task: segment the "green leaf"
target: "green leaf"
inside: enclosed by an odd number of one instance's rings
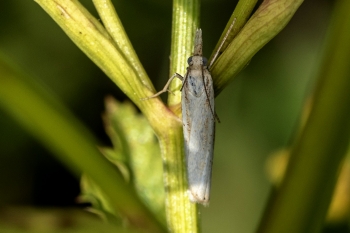
[[[113,157],[113,153],[107,158],[115,164],[124,161],[131,170],[131,181],[135,186],[138,194],[144,202],[161,221],[165,222],[164,198],[163,171],[159,145],[153,130],[144,116],[138,113],[132,104],[127,102],[122,104],[118,102],[111,97],[106,99],[106,111],[104,118],[106,129],[113,143],[115,155],[122,155],[117,157]]]
[[[81,179],[81,193],[78,199],[82,204],[86,202],[91,203],[92,207],[88,208],[89,211],[96,214],[109,223],[113,223],[116,225],[122,225],[122,217],[115,210],[109,197],[105,193],[89,176],[85,174]]]

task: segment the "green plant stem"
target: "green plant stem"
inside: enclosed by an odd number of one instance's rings
[[[159,138],[160,144],[163,149],[162,153],[164,164],[164,178],[166,189],[166,209],[168,225],[172,232],[199,232],[198,225],[197,206],[189,201],[187,193],[187,182],[185,160],[184,158],[182,126],[174,128],[171,132]],[[171,55],[170,76],[176,72],[182,74],[186,73],[187,59],[193,52],[194,37],[195,31],[198,27],[199,13],[199,0],[193,0],[187,1],[183,0],[173,0],[173,7],[172,39],[171,50]],[[179,90],[182,84],[180,80],[175,80],[169,88],[175,92],[175,95],[170,94],[168,100],[168,104],[170,108],[176,115],[180,116],[181,108],[181,96]]]
[[[97,142],[84,126],[56,99],[42,87],[34,84],[33,81],[16,71],[17,70],[2,59],[0,61],[0,106],[6,111],[49,149],[55,154],[57,158],[65,164],[76,174],[84,172],[90,176],[104,191],[109,197],[112,205],[116,212],[122,213],[129,221],[129,223],[135,227],[146,230],[149,232],[164,232],[163,228],[152,216],[149,211],[139,200],[133,188],[125,182],[121,176],[109,162],[101,155],[96,146]]]
[[[349,64],[350,56],[350,2],[346,0],[338,0],[334,11],[332,23],[329,32],[328,44],[324,56],[324,60],[320,67],[319,75],[315,92],[313,96],[313,105],[305,126],[296,140],[291,152],[291,157],[283,183],[272,198],[263,218],[258,233],[292,233],[299,232],[312,233],[321,232],[322,227],[338,176],[339,171],[348,146],[350,134],[350,68]]]
[[[236,20],[232,29],[226,39],[224,43],[219,52],[220,55],[227,47],[232,41],[234,37],[238,34],[249,18],[257,2],[257,0],[239,0],[239,1],[226,26],[209,60],[212,61],[213,57],[217,51],[223,40],[228,30],[235,19],[237,19]]]
[[[137,55],[127,35],[111,1],[109,0],[93,0],[93,2],[105,27],[109,34],[117,45],[123,55],[125,60],[127,60],[131,68],[133,68],[135,73],[144,85],[146,85],[150,90],[154,90],[153,86],[150,81],[142,65],[139,60]]]
[[[132,57],[128,59],[125,58],[127,53],[133,51],[132,47],[125,49],[129,44],[127,40],[123,35],[118,38],[116,43],[109,34],[99,22],[76,0],[35,0],[57,23],[79,48],[115,83],[139,108],[147,118],[157,134],[161,134],[166,128],[172,127],[177,117],[170,111],[166,107],[158,98],[151,99],[147,101],[143,101],[140,99],[150,96],[155,92],[151,82],[145,74],[137,73],[139,66],[133,67],[133,62],[137,63],[137,57]],[[113,24],[115,30],[123,30],[121,24]]]
[[[281,31],[286,25],[304,0],[265,0],[259,7],[232,42],[218,59],[211,69],[212,76],[215,77],[214,80],[215,95],[217,96],[249,62],[252,58],[261,48]]]
[[[199,0],[174,0],[173,3],[172,35],[171,49],[170,70],[170,77],[176,72],[182,75],[186,74],[187,60],[193,53],[194,45],[194,38],[196,30],[199,28]],[[174,79],[169,89],[175,92],[175,96],[170,94],[168,100],[168,104],[171,108],[181,103],[181,96],[179,91],[183,83],[178,79]],[[179,115],[180,111],[175,111]]]
[[[108,33],[96,19],[76,0],[36,0],[40,5],[58,24],[79,48],[114,81],[119,88],[136,104],[146,117],[155,131],[161,144],[162,151],[170,152],[169,157],[174,158],[180,148],[175,148],[175,151],[171,151],[167,143],[161,143],[170,135],[176,135],[178,140],[181,136],[181,124],[178,119],[162,102],[159,98],[143,101],[140,99],[154,94],[154,89],[148,77],[144,74],[138,72],[141,68],[134,67],[135,63],[139,63],[137,57],[132,55],[133,50],[125,35],[118,35],[113,33],[116,31],[124,31],[114,10],[103,8],[100,1],[95,2],[107,28],[112,36]],[[163,157],[165,167],[167,162]],[[129,54],[131,57],[127,58]],[[172,183],[171,185],[178,185]]]
[[[177,116],[165,106],[159,98],[155,98],[144,101],[139,100],[154,93],[154,88],[138,63],[137,57],[133,55],[133,49],[124,34],[114,33],[124,31],[115,11],[110,6],[110,1],[94,1],[97,8],[105,25],[106,29],[76,0],[36,0],[41,6],[58,24],[79,48],[114,81],[121,90],[135,103],[148,119],[159,139],[164,167],[164,180],[166,191],[166,205],[167,219],[170,231],[175,232],[197,232],[197,220],[196,205],[190,203],[186,194],[187,187],[184,164],[182,126],[181,122]],[[182,73],[186,66],[185,62],[193,47],[193,37],[198,20],[198,3],[194,4],[192,1],[174,2],[174,14],[181,15],[179,20],[175,24],[176,28],[173,37],[182,39],[172,52],[172,61],[178,61],[172,64],[172,69]],[[179,96],[175,105],[179,106]],[[109,4],[106,8],[103,3]]]

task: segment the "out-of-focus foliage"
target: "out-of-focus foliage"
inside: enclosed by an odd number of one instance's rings
[[[350,155],[348,152],[348,155],[345,159],[343,164],[333,196],[333,198],[328,212],[327,219],[328,223],[334,224],[339,223],[346,222],[350,214]],[[266,166],[267,172],[269,176],[271,181],[277,186],[282,182],[284,173],[288,163],[289,157],[289,150],[281,149],[270,155],[267,161]]]
[[[110,162],[112,162],[123,175],[126,181],[134,185],[138,193],[144,202],[161,221],[165,222],[164,205],[164,191],[162,179],[162,166],[159,148],[154,133],[147,120],[140,114],[136,110],[130,103],[120,103],[110,97],[106,99],[106,110],[104,117],[105,128],[113,144],[113,148],[101,148],[102,152]],[[81,200],[91,202],[93,207],[92,211],[113,222],[111,214],[119,218],[118,213],[115,213],[108,198],[98,186],[88,176],[83,176],[81,181],[82,193]]]
[[[119,232],[122,233],[136,233],[136,231],[119,227],[101,222],[96,216],[88,213],[86,211],[67,208],[65,209],[49,208],[51,209],[46,208],[36,209],[28,207],[11,207],[1,209],[0,214],[0,231],[8,233],[81,233],[93,233],[97,231],[105,233]]]

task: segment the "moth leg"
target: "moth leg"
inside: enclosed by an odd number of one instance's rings
[[[173,94],[174,96],[175,94],[167,88],[169,87],[169,86],[171,82],[174,78],[179,78],[182,82],[184,78],[179,74],[177,73],[175,73],[168,81],[162,90],[151,96],[144,98],[140,99],[142,100],[146,100],[157,97],[158,96],[163,93],[168,91],[169,92]]]
[[[186,81],[187,81],[188,76],[189,72],[189,68],[188,66],[185,78],[182,78],[182,83],[183,83],[181,88],[180,91],[182,92],[183,89]]]

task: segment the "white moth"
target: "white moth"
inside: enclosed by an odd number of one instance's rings
[[[182,92],[182,107],[183,127],[185,150],[187,169],[188,182],[189,188],[188,193],[191,201],[206,205],[209,203],[210,195],[211,178],[213,157],[215,132],[215,123],[214,94],[213,83],[211,75],[207,67],[207,59],[202,56],[202,32],[199,28],[196,33],[195,40],[194,53],[188,60],[188,65],[187,72],[183,81]]]
[[[176,77],[180,79],[183,83],[181,90],[182,92],[182,116],[184,140],[186,160],[188,184],[188,194],[191,202],[199,203],[205,205],[209,205],[210,195],[211,179],[215,132],[215,119],[219,120],[215,113],[214,94],[213,81],[207,65],[207,59],[202,56],[202,33],[201,29],[197,29],[195,37],[194,50],[193,56],[189,57],[187,71],[184,77],[177,73],[172,76],[162,90],[154,95],[144,99],[147,99],[155,97],[167,91],[172,80]],[[228,34],[232,28],[232,23],[223,41],[213,59],[210,65],[214,62]]]

